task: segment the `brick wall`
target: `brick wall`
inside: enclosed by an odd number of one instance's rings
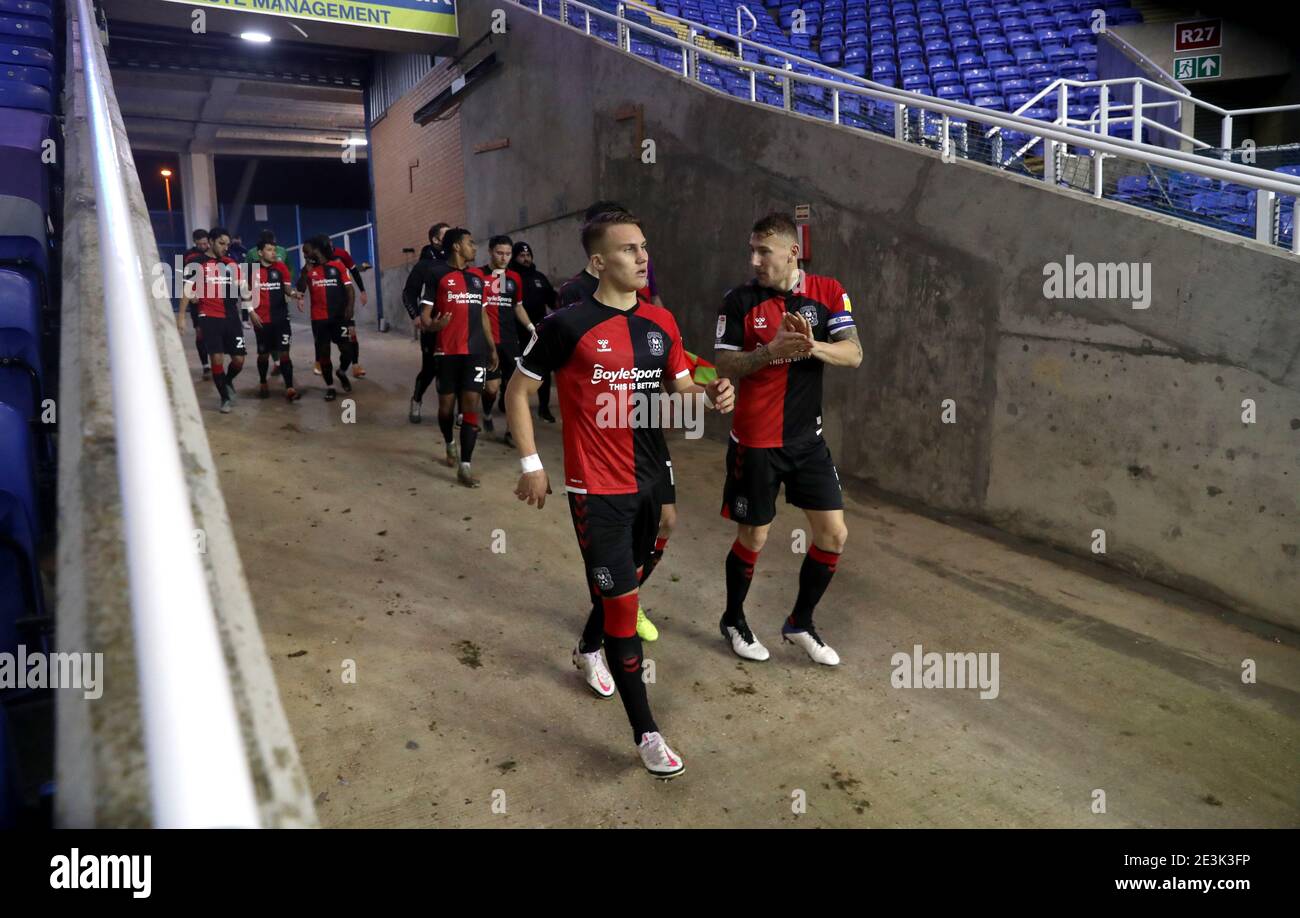
[[[395,268],[414,260],[414,256],[401,253],[404,246],[418,249],[427,242],[427,229],[438,220],[457,225],[467,220],[459,113],[422,128],[414,123],[413,113],[444,88],[459,74],[440,61],[425,79],[390,107],[385,116],[372,127],[370,153],[374,160],[374,180],[380,268]],[[418,168],[408,168],[418,159]]]

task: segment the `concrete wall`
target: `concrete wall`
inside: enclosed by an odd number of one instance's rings
[[[504,65],[491,86],[468,98],[460,111],[469,225],[480,236],[525,228],[546,266],[570,273],[582,264],[571,215],[599,196],[623,200],[643,214],[665,301],[677,315],[688,343],[707,354],[722,293],[747,278],[746,241],[751,221],[769,209],[811,204],[815,250],[811,270],[838,276],[852,296],[867,357],[860,371],[827,371],[826,430],[842,474],[1091,558],[1092,531],[1106,530],[1105,561],[1289,626],[1300,626],[1300,311],[1300,262],[1257,245],[959,162],[950,166],[916,148],[720,96],[552,22],[511,8],[509,35],[493,44]],[[1121,300],[1046,300],[1043,267],[1069,255],[1080,261],[1150,263],[1154,293],[1145,311]],[[615,120],[616,110],[640,105],[644,134],[655,141],[656,162],[643,163],[635,119]],[[490,8],[462,9],[463,35],[482,35]],[[510,146],[470,160],[475,145],[504,137]],[[1256,400],[1258,423],[1241,423],[1243,398]],[[957,424],[941,423],[942,400],[955,400]]]

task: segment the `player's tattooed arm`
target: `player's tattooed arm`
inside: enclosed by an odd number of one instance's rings
[[[859,366],[863,359],[863,353],[856,327],[849,326],[832,332],[830,342],[814,342],[813,356],[828,365],[855,368]]]
[[[769,365],[773,358],[767,345],[762,343],[753,351],[720,351],[715,354],[716,367],[720,376],[738,380]]]

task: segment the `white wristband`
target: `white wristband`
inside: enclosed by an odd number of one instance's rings
[[[521,459],[521,467],[524,474],[542,470],[543,465],[538,454],[534,453]]]

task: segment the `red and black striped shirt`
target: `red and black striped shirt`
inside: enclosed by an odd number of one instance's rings
[[[523,284],[521,278],[515,271],[508,269],[497,275],[489,265],[478,269],[486,279],[482,305],[487,309],[495,343],[517,352],[518,344],[517,319],[514,312],[515,305],[522,305]]]
[[[288,318],[287,299],[286,295],[290,280],[289,268],[283,262],[275,262],[268,266],[259,263],[254,267],[257,272],[256,282],[260,293],[255,311],[262,322],[280,321]]]
[[[445,262],[436,262],[430,272],[421,295],[420,308],[432,304],[435,319],[439,314],[450,313],[451,322],[438,333],[436,353],[442,355],[477,355],[486,357],[489,351],[482,324],[482,312],[486,280],[475,265],[458,269]]]
[[[739,380],[731,438],[743,445],[756,448],[782,447],[811,439],[821,434],[823,362],[811,357],[779,359]],[[715,350],[751,351],[775,338],[786,312],[801,313],[810,323],[815,341],[829,341],[836,332],[854,326],[849,297],[837,280],[801,272],[801,280],[791,292],[783,292],[751,282],[728,291],[718,315]]]
[[[691,374],[678,326],[669,310],[640,300],[629,310],[618,310],[589,296],[547,316],[538,326],[518,363],[520,371],[537,380],[552,371],[564,419],[565,486],[569,492],[597,494],[632,494],[653,486],[662,477],[669,454],[661,427],[655,426],[610,425],[600,420],[608,405],[631,393],[658,393],[669,381]]]

